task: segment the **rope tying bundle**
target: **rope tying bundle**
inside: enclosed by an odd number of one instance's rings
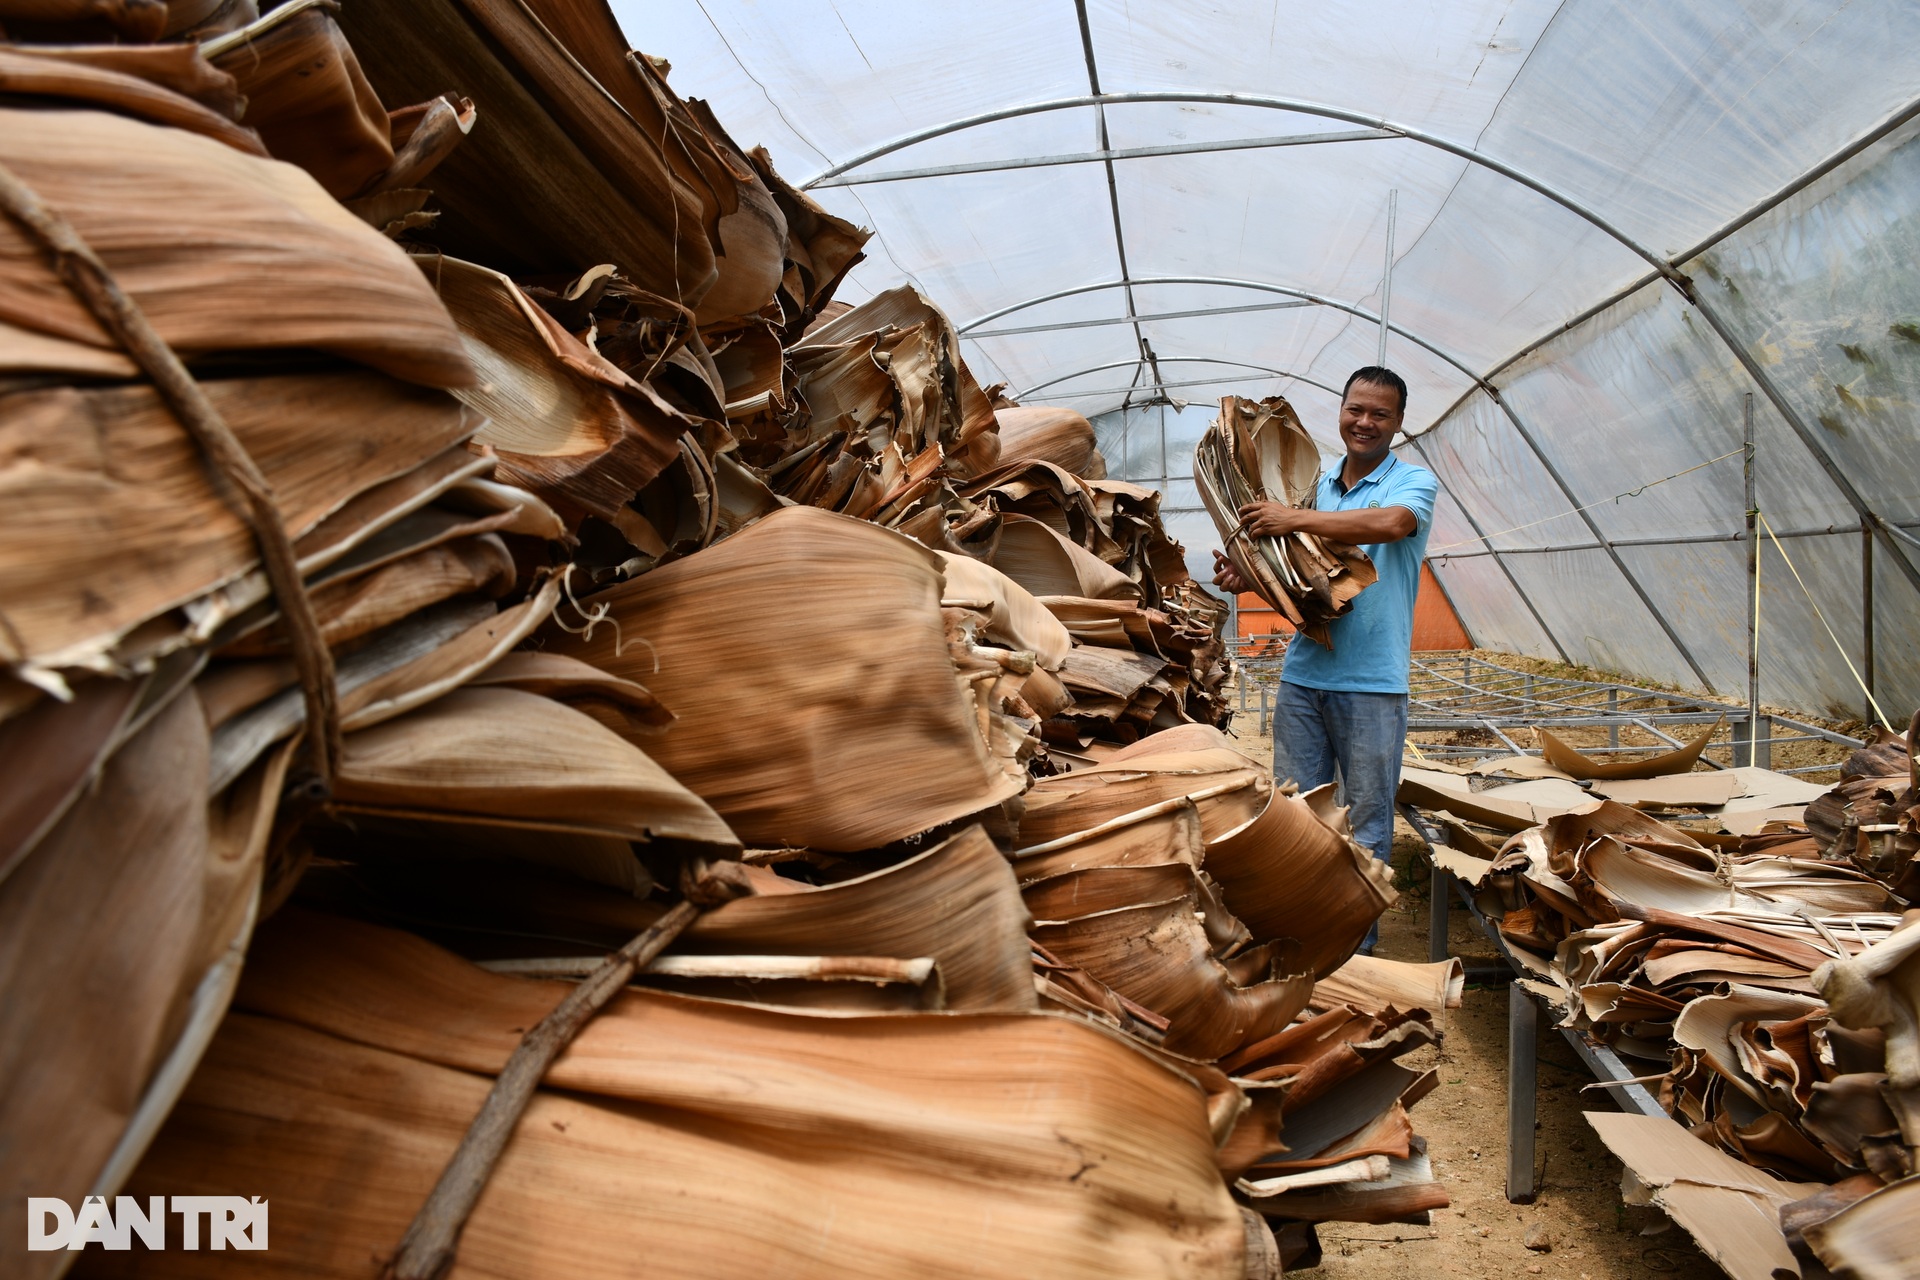
[[[6,167],[0,164],[0,206],[43,250],[52,268],[110,336],[126,350],[205,456],[213,487],[253,531],[271,591],[286,622],[292,655],[304,695],[307,729],[306,751],[317,799],[330,793],[340,757],[340,725],[333,663],[300,574],[297,559],[270,484],[188,370],[67,219]]]

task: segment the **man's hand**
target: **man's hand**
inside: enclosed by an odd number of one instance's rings
[[[1229,593],[1237,595],[1250,590],[1251,586],[1227,557],[1218,551],[1213,551],[1214,567],[1213,583]]]
[[[1254,502],[1239,508],[1240,523],[1251,535],[1278,537],[1301,530],[1312,514],[1277,502]]]

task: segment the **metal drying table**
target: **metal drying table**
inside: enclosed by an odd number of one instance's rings
[[[1510,1203],[1531,1204],[1538,1194],[1535,1154],[1537,1063],[1534,1049],[1543,1001],[1518,980],[1509,984],[1507,1113],[1508,1119],[1506,1194]],[[1429,958],[1436,962],[1448,959],[1448,912],[1455,897],[1519,979],[1526,972],[1500,934],[1496,925],[1481,911],[1463,884],[1438,864],[1433,855],[1435,845],[1441,843],[1423,815],[1411,805],[1398,806],[1425,844],[1431,877],[1429,940]],[[1616,1053],[1568,1027],[1558,1030],[1624,1112],[1666,1117],[1667,1112]]]

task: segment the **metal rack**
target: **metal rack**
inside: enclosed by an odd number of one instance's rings
[[[1591,755],[1648,749],[1648,744],[1621,744],[1622,729],[1638,729],[1667,747],[1683,745],[1670,729],[1713,724],[1724,716],[1732,731],[1731,741],[1710,744],[1702,758],[1712,768],[1749,765],[1770,767],[1773,747],[1818,740],[1857,748],[1858,741],[1824,728],[1780,715],[1752,714],[1747,706],[1627,684],[1533,674],[1505,667],[1470,654],[1414,654],[1410,678],[1409,732],[1485,731],[1513,754],[1537,754],[1510,736],[1510,729],[1606,728],[1609,745],[1580,748]],[[1421,754],[1445,760],[1487,756],[1490,747],[1477,745],[1419,744]],[[1819,771],[1832,765],[1815,765],[1783,770],[1790,773]]]
[[[1232,636],[1228,638],[1229,651],[1236,662],[1237,712],[1242,717],[1255,715],[1258,735],[1263,736],[1270,734],[1273,704],[1289,638],[1284,635],[1266,636]]]
[[[1754,714],[1749,707],[1629,684],[1534,674],[1502,666],[1470,654],[1414,654],[1410,676],[1409,733],[1452,733],[1455,743],[1418,744],[1419,754],[1445,761],[1462,761],[1496,753],[1539,754],[1518,742],[1511,732],[1540,726],[1548,729],[1605,728],[1608,745],[1579,748],[1590,755],[1647,750],[1651,743],[1621,743],[1623,731],[1637,730],[1660,745],[1682,746],[1675,734],[1725,718],[1732,730],[1731,741],[1710,744],[1701,759],[1712,768],[1770,764],[1773,746],[1821,740],[1854,749],[1858,741],[1821,727],[1782,716]],[[1530,1204],[1538,1193],[1535,1160],[1537,1066],[1534,1049],[1543,1001],[1518,979],[1509,986],[1507,1199]],[[1429,957],[1436,962],[1448,958],[1448,912],[1456,898],[1517,978],[1527,972],[1465,887],[1433,860],[1433,847],[1443,842],[1421,813],[1407,804],[1399,808],[1425,844],[1430,874]],[[1623,1110],[1660,1117],[1668,1114],[1632,1068],[1611,1049],[1568,1027],[1558,1030]],[[1807,773],[1835,767],[1830,764],[1786,769],[1790,773]],[[1486,738],[1482,743],[1458,742],[1466,730]]]
[[[1507,1101],[1508,1124],[1506,1194],[1510,1203],[1531,1204],[1539,1192],[1535,1164],[1535,1129],[1537,1109],[1537,1066],[1534,1049],[1543,1001],[1516,980],[1509,985]],[[1456,897],[1517,976],[1525,972],[1494,924],[1479,908],[1463,885],[1433,859],[1433,847],[1441,842],[1423,816],[1412,805],[1400,805],[1400,812],[1415,829],[1426,847],[1431,879],[1429,935],[1429,960],[1442,961],[1448,958],[1448,912]],[[1656,1097],[1635,1078],[1639,1075],[1608,1047],[1591,1041],[1577,1030],[1561,1027],[1559,1032],[1623,1110],[1650,1116],[1668,1115]]]

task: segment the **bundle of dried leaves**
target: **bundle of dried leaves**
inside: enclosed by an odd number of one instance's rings
[[[1224,606],[1193,582],[1151,491],[1108,479],[1084,417],[1000,400],[973,379],[947,316],[906,287],[851,308],[831,299],[868,235],[815,205],[625,42],[600,0],[373,3],[0,3],[1,48],[0,166],[67,224],[150,327],[150,342],[99,313],[20,206],[0,235],[0,789],[0,1191],[18,1198],[245,1192],[273,1205],[273,1247],[241,1258],[248,1272],[429,1275],[466,1258],[508,1275],[782,1275],[1266,1276],[1283,1261],[1267,1218],[1405,1220],[1442,1203],[1405,1112],[1433,1083],[1395,1060],[1432,1037],[1457,982],[1347,958],[1391,896],[1325,794],[1285,795],[1226,738]],[[79,1253],[82,1273],[223,1274],[234,1253]],[[195,444],[224,432],[258,475],[272,520],[238,500],[234,469]],[[70,1255],[32,1253],[20,1274],[53,1276]]]

